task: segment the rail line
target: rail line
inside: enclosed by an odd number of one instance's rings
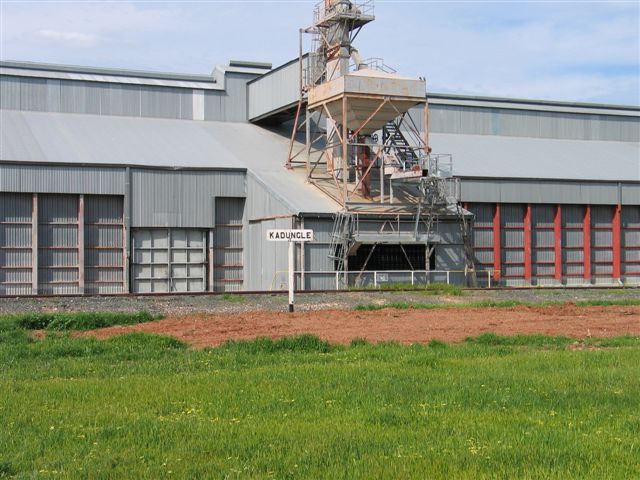
[[[228,295],[240,296],[267,295],[279,296],[288,294],[287,290],[254,290],[256,291],[214,292],[169,292],[147,293],[130,293],[78,294],[51,294],[29,295],[0,295],[0,299],[7,299],[18,298],[23,299],[68,298],[99,298],[148,297],[197,296],[209,296],[214,297]],[[640,290],[640,286],[594,285],[592,286],[564,286],[560,287],[548,286],[543,287],[533,286],[505,286],[488,288],[472,287],[465,287],[464,291],[559,291],[574,290],[578,291],[593,290]],[[296,295],[325,294],[360,293],[370,293],[375,294],[389,292],[422,292],[426,288],[410,288],[386,289],[379,288],[375,289],[371,288],[357,289],[353,288],[340,290],[331,289],[311,290],[296,290]]]

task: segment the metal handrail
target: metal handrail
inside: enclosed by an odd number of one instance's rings
[[[338,8],[348,6],[350,13],[361,16],[374,16],[374,1],[372,0],[349,1],[345,0],[334,2],[327,10],[325,0],[322,0],[315,5],[313,17],[314,19],[314,25],[319,23],[323,20],[337,13],[342,13],[337,10]]]
[[[427,285],[433,283],[442,283],[451,284],[452,274],[464,274],[465,276],[471,273],[475,274],[478,280],[486,280],[486,288],[492,288],[492,281],[495,285],[496,281],[500,276],[500,270],[488,269],[490,270],[473,270],[475,271],[463,270],[392,270],[338,271],[334,270],[328,271],[317,271],[311,270],[305,271],[297,270],[293,272],[296,279],[309,275],[313,275],[330,276],[335,278],[334,286],[334,290],[342,290],[344,286],[341,280],[346,274],[348,279],[349,275],[369,276],[373,275],[373,284],[374,288],[378,288],[383,284],[404,283],[402,282],[389,282],[382,279],[381,275],[388,274],[408,274],[411,285]],[[420,275],[426,275],[429,281],[429,274],[445,276],[445,282],[420,282],[416,277]],[[269,290],[273,291],[278,274],[287,274],[286,270],[275,271]]]

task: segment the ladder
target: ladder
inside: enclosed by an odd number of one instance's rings
[[[475,266],[474,257],[473,242],[471,228],[469,221],[461,204],[458,201],[456,207],[460,222],[464,250],[465,262],[465,273],[471,273],[470,286],[475,286],[476,284]]]
[[[344,269],[345,261],[348,255],[350,249],[354,242],[353,234],[354,222],[353,213],[345,210],[337,212],[334,216],[334,223],[330,239],[329,258],[335,262],[335,271],[341,271]]]

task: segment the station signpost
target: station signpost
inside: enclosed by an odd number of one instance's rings
[[[275,229],[266,231],[266,239],[269,241],[289,242],[288,249],[288,270],[289,312],[294,312],[294,307],[295,272],[294,265],[294,243],[313,241],[314,237],[314,232],[310,229]]]

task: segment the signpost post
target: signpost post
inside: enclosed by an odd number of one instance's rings
[[[313,241],[314,237],[314,233],[313,230],[307,229],[278,229],[274,230],[268,230],[266,235],[267,241],[275,241],[288,242],[288,268],[289,312],[294,312],[294,307],[295,272],[294,269],[294,243],[299,242],[304,242]]]

